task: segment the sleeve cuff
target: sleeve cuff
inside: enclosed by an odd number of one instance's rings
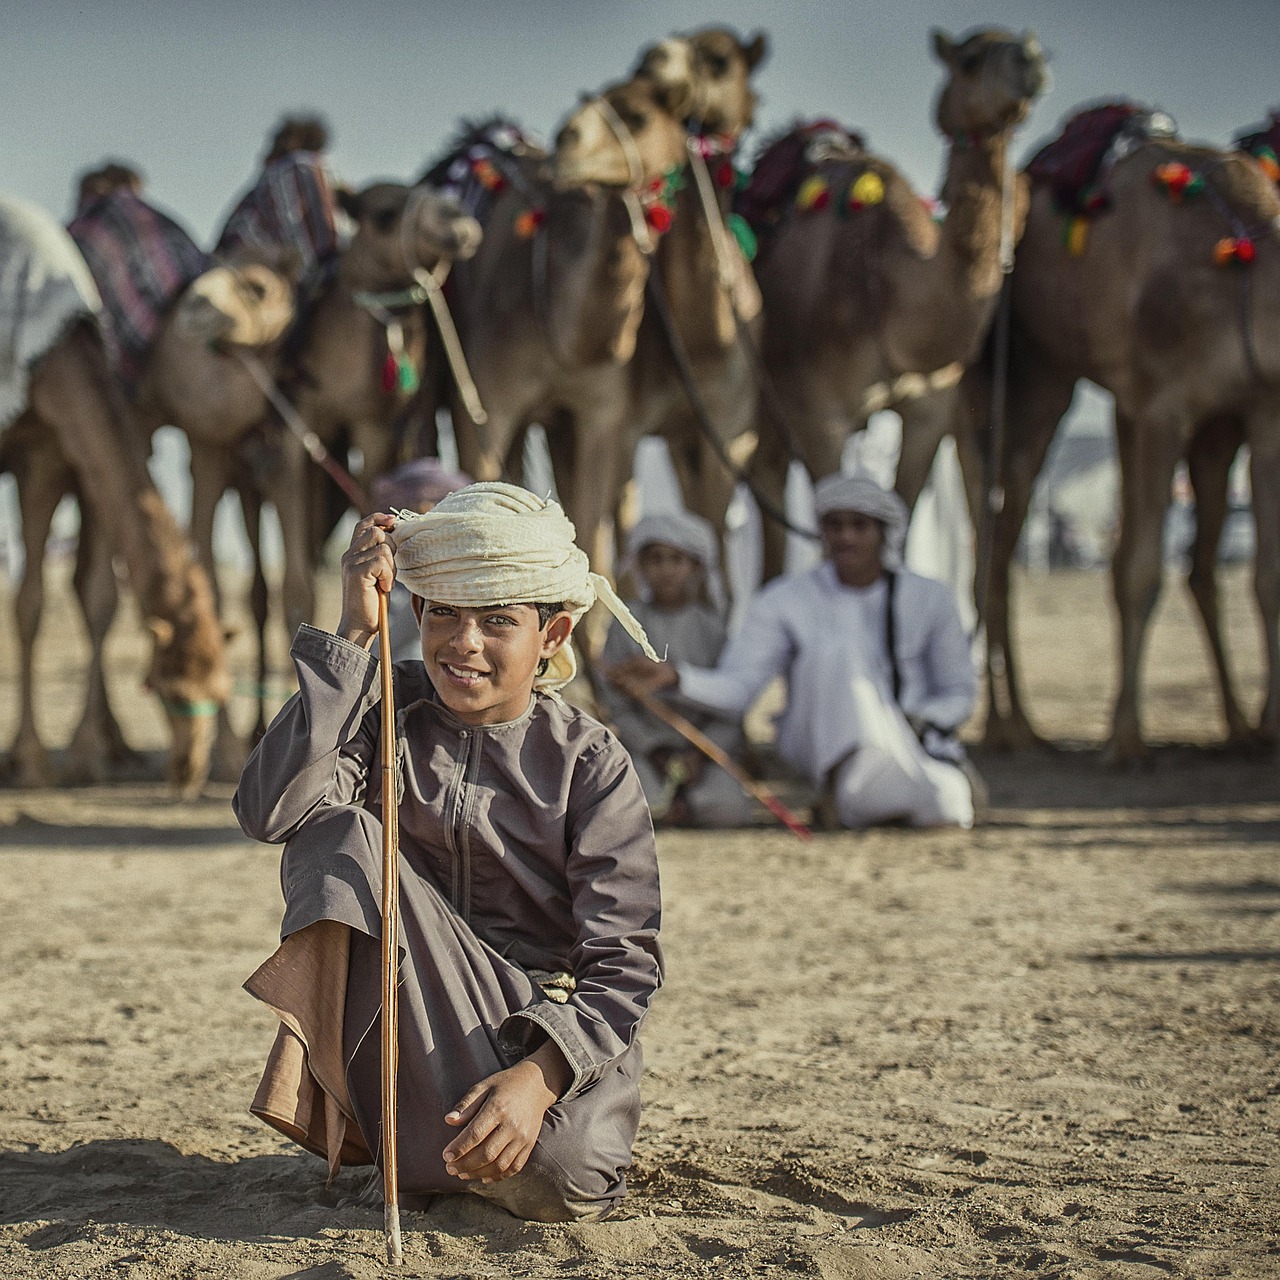
[[[572,1015],[566,1013],[565,1007],[541,998],[529,1006],[508,1016],[499,1027],[498,1040],[503,1052],[514,1058],[522,1058],[532,1051],[531,1042],[536,1030],[541,1030],[557,1045],[572,1073],[572,1080],[558,1101],[565,1101],[577,1096],[597,1080],[606,1063],[595,1063],[585,1050],[574,1026]]]

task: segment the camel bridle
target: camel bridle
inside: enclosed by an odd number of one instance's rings
[[[644,215],[639,193],[645,182],[643,160],[634,134],[609,101],[603,95],[589,100],[588,106],[594,108],[614,136],[626,160],[629,174],[629,184],[623,193],[622,198],[630,220],[633,236],[642,254],[648,258],[656,251],[656,243]]]

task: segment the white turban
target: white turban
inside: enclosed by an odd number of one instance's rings
[[[388,536],[395,550],[397,576],[413,593],[434,602],[465,609],[519,603],[562,603],[575,626],[599,597],[653,661],[659,661],[642,629],[605,578],[590,571],[587,555],[574,544],[575,528],[559,505],[512,484],[484,481],[447,494],[429,513],[397,512],[397,523]],[[571,644],[567,641],[535,683],[536,688],[552,693],[567,684],[577,672]]]
[[[634,572],[640,554],[646,546],[658,544],[675,548],[696,560],[702,567],[709,597],[715,607],[724,610],[725,594],[719,568],[719,543],[711,524],[700,516],[686,511],[665,511],[642,517],[627,535],[628,556],[622,567],[623,571]]]
[[[886,490],[865,470],[851,474],[835,474],[824,477],[816,483],[814,494],[816,515],[819,521],[827,514],[839,511],[852,511],[869,517],[881,522],[885,530],[881,559],[883,567],[892,571],[901,567],[909,519],[907,508],[899,496],[891,490]]]

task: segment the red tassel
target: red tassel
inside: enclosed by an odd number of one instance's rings
[[[656,204],[649,207],[645,213],[646,222],[659,235],[665,234],[670,229],[673,219],[672,211],[662,204]]]
[[[387,393],[394,392],[398,386],[399,369],[395,355],[388,349],[381,373],[381,386],[383,391]]]
[[[731,161],[725,160],[717,168],[715,177],[717,185],[725,189],[731,188],[736,184],[736,174]]]

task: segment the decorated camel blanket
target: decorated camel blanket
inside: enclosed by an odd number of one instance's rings
[[[98,314],[101,304],[92,276],[74,242],[58,223],[41,209],[26,202],[0,197],[0,432],[26,407],[30,367],[52,348],[77,319]]]
[[[481,122],[464,122],[460,131],[441,156],[430,165],[419,180],[420,184],[430,186],[455,197],[466,213],[485,226],[497,196],[509,186],[526,184],[520,161],[530,159],[545,160],[546,152],[511,119],[494,117]]]
[[[146,355],[176,297],[211,265],[209,258],[177,223],[128,190],[120,190],[94,200],[84,207],[68,228],[90,269],[102,299],[104,335],[113,364],[127,385],[135,385]]]
[[[759,154],[751,174],[736,196],[734,208],[759,238],[765,238],[794,207],[803,212],[827,207],[833,199],[829,184],[821,175],[822,168],[832,162],[846,163],[866,156],[864,136],[829,119],[821,119],[796,126],[781,136],[766,142]]]
[[[1254,126],[1237,136],[1234,144],[1237,149],[1251,155],[1260,163],[1270,179],[1280,185],[1280,109],[1271,112],[1265,124]]]
[[[334,187],[321,156],[314,151],[293,152],[268,164],[253,187],[246,193],[229,216],[218,239],[215,253],[226,254],[242,249],[292,248],[299,257],[299,290],[304,294],[312,290],[339,249]]]
[[[1111,201],[1106,182],[1113,164],[1138,145],[1151,137],[1176,137],[1176,126],[1167,114],[1126,100],[1098,105],[1079,112],[1066,122],[1059,135],[1038,151],[1027,164],[1026,171],[1032,181],[1049,187],[1057,211],[1076,217],[1090,217],[1107,209]]]

